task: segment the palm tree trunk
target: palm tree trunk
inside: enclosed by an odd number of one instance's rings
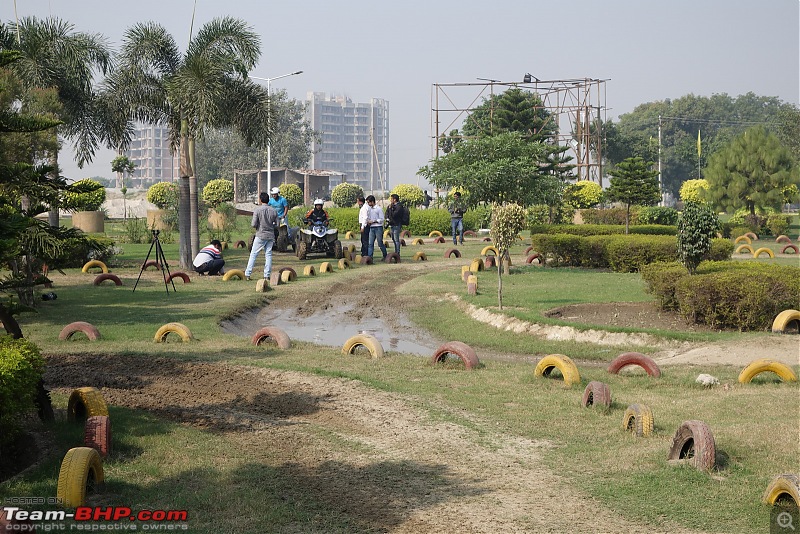
[[[200,249],[199,244],[199,213],[197,179],[195,172],[195,140],[193,136],[190,136],[188,141],[189,143],[189,154],[190,164],[192,171],[189,177],[189,198],[190,204],[189,208],[190,218],[190,244],[192,259],[198,254]]]
[[[192,260],[190,238],[190,195],[189,176],[193,174],[190,162],[189,153],[188,122],[186,119],[181,119],[181,133],[179,150],[180,154],[179,202],[178,210],[179,220],[179,245],[180,267],[187,270],[192,264]]]
[[[53,201],[55,202],[50,206],[50,210],[48,214],[48,221],[51,227],[56,227],[60,226],[59,211],[59,206],[57,201]],[[54,169],[50,174],[51,179],[56,180],[58,179],[58,154],[55,150],[50,154],[49,161],[50,164]]]

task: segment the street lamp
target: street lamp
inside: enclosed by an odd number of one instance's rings
[[[295,75],[303,74],[302,70],[274,77],[267,78],[254,76],[250,76],[250,78],[267,82],[268,100],[269,104],[268,113],[268,125],[272,131],[271,126],[271,81]],[[268,139],[267,152],[268,181],[267,186],[267,191],[271,191],[271,144],[272,132],[270,130],[270,135]]]

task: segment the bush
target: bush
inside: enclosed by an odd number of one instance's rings
[[[652,224],[657,225],[669,225],[673,226],[677,224],[679,216],[678,212],[675,208],[668,207],[651,206],[653,207],[645,207],[640,210],[638,214],[638,224],[643,225],[648,225]]]
[[[690,273],[694,273],[698,265],[708,254],[711,250],[711,240],[719,228],[719,220],[716,214],[706,205],[695,202],[687,202],[678,224],[677,244],[680,260]]]
[[[583,239],[578,236],[566,234],[536,234],[531,236],[532,245],[534,250],[548,260],[548,265],[555,266],[580,266],[582,262],[583,252]]]
[[[679,191],[679,197],[684,202],[698,202],[705,203],[703,196],[708,190],[709,183],[704,179],[691,179],[683,182]]]
[[[609,241],[606,248],[609,264],[612,270],[619,272],[635,272],[645,265],[656,262],[670,262],[677,259],[676,236],[643,236],[629,235],[627,236],[619,236],[615,239]]]
[[[564,194],[564,200],[571,206],[578,209],[585,209],[590,208],[600,202],[602,198],[602,189],[600,185],[594,182],[586,180],[582,180],[566,187]]]
[[[177,209],[178,205],[179,192],[177,184],[170,182],[158,182],[149,187],[147,194],[147,201],[153,204],[160,209]]]
[[[624,229],[624,225],[607,225],[593,224],[573,225],[569,224],[565,225],[556,225],[532,224],[530,230],[532,234],[541,233],[548,233],[552,234],[561,233],[584,236],[599,235],[621,235],[625,233]],[[678,229],[674,226],[650,225],[638,225],[629,227],[629,234],[663,235],[676,235]]]
[[[748,265],[765,265],[772,268],[731,268],[683,278],[676,282],[675,294],[682,314],[690,320],[717,328],[733,328],[740,331],[749,330],[765,330],[769,328],[775,316],[783,310],[793,308],[797,303],[797,296],[800,291],[800,268],[752,263]]]
[[[0,336],[0,408],[0,444],[7,442],[14,434],[18,428],[20,418],[35,409],[35,402],[37,384],[42,377],[45,366],[45,360],[41,357],[38,347],[26,339],[15,339],[9,335]]]
[[[450,213],[445,209],[439,208],[429,208],[424,210],[420,210],[414,209],[410,210],[410,223],[408,227],[409,232],[413,235],[420,236],[427,236],[432,231],[438,231],[446,236],[451,235]],[[469,227],[467,223],[467,217],[473,210],[468,210],[464,218],[464,224],[465,230],[474,228]]]
[[[646,291],[654,295],[658,300],[661,308],[665,310],[679,310],[679,303],[675,294],[677,282],[683,278],[690,276],[688,271],[680,262],[656,262],[648,265],[641,266],[640,271],[641,276],[646,285]]]
[[[234,198],[234,191],[233,184],[230,180],[222,179],[212,179],[204,187],[202,191],[202,198],[207,205],[215,209],[225,202],[231,202]]]
[[[283,184],[279,186],[279,193],[287,200],[288,208],[291,208],[295,206],[302,205],[303,201],[303,192],[297,184]]]
[[[625,225],[626,211],[624,208],[611,208],[609,209],[587,209],[581,210],[582,221],[586,224]],[[632,206],[630,224],[638,224],[638,212],[640,208],[637,206]]]
[[[735,249],[733,242],[727,239],[721,238],[715,238],[711,240],[711,248],[706,257],[707,260],[714,261],[725,261],[730,260]]]
[[[355,204],[359,196],[364,196],[362,188],[354,183],[341,183],[334,187],[331,193],[331,200],[339,207],[351,207]]]
[[[572,224],[575,212],[575,208],[565,202],[556,206],[539,205],[535,205],[528,208],[528,221],[529,225],[538,224],[552,224],[559,225]]]
[[[607,248],[609,242],[617,237],[616,235],[590,235],[583,239],[581,266],[588,268],[599,269],[606,269],[610,266],[608,258]]]
[[[485,205],[481,205],[468,209],[463,216],[463,224],[465,230],[474,230],[490,228],[491,224],[492,211],[490,206]],[[448,220],[448,229],[450,228],[450,224]]]
[[[129,218],[124,221],[123,228],[124,242],[136,244],[148,243],[150,240],[151,233],[147,226],[147,221],[143,218]]]
[[[420,205],[424,202],[425,196],[422,189],[417,186],[409,184],[399,184],[390,191],[390,194],[397,194],[401,203],[402,203],[408,207],[416,207]]]
[[[790,223],[790,219],[788,215],[778,214],[774,214],[768,216],[766,225],[770,231],[771,235],[776,237],[785,233],[789,227]]]
[[[69,211],[75,212],[84,211],[98,211],[106,199],[106,192],[104,186],[100,183],[91,179],[84,179],[74,182],[68,189],[64,196],[63,208]]]

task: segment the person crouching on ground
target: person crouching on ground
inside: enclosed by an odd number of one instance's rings
[[[261,205],[256,208],[253,213],[251,225],[256,231],[245,274],[246,279],[250,280],[257,256],[263,248],[265,255],[264,278],[269,279],[271,274],[272,258],[272,250],[278,230],[278,216],[276,210],[269,205],[269,193],[262,191],[259,196]]]
[[[213,239],[209,245],[201,249],[193,261],[193,267],[196,272],[201,275],[207,274],[212,276],[222,274],[222,269],[225,263],[221,253],[222,247],[220,240]]]

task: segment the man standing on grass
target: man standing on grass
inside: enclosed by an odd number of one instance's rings
[[[386,219],[391,230],[392,239],[394,243],[395,253],[399,254],[401,237],[402,225],[409,224],[409,210],[403,204],[399,202],[399,196],[396,194],[390,194],[390,205],[386,211]]]
[[[466,208],[461,200],[461,194],[458,190],[453,193],[453,200],[448,208],[451,215],[451,227],[454,246],[457,244],[457,238],[463,246],[464,238],[463,216],[466,210]]]
[[[367,204],[366,221],[365,221],[367,229],[369,232],[369,238],[367,255],[371,257],[373,256],[375,240],[377,240],[384,260],[386,259],[387,251],[382,238],[384,215],[383,211],[380,207],[376,205],[376,200],[373,195],[369,195],[366,199]]]
[[[272,250],[278,230],[278,216],[276,210],[269,204],[270,196],[265,190],[260,193],[260,199],[261,205],[254,210],[251,225],[256,231],[245,274],[246,280],[251,280],[251,276],[257,256],[262,249],[265,251],[264,279],[269,279],[271,274],[272,256]]]
[[[362,257],[367,256],[369,244],[369,228],[366,224],[368,207],[365,199],[362,195],[357,198],[357,206],[359,210],[358,215],[361,245],[361,251],[360,253]]]

